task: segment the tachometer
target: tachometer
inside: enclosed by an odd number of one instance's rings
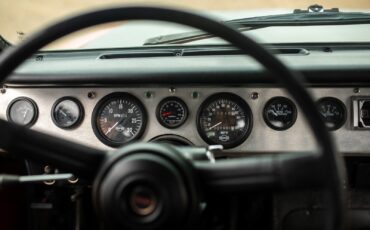
[[[146,120],[146,112],[141,102],[135,97],[126,93],[114,93],[106,96],[99,101],[93,112],[92,124],[96,135],[102,142],[112,147],[116,147],[134,140],[140,137],[145,130]]]
[[[197,124],[198,132],[207,144],[219,144],[224,146],[224,148],[232,148],[241,144],[248,136],[252,127],[252,114],[249,106],[244,100],[235,94],[227,93],[220,93],[211,96],[205,100],[198,111]]]

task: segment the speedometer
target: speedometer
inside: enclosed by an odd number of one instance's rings
[[[114,93],[106,96],[100,100],[94,110],[93,114],[92,123],[95,134],[105,144],[113,147],[117,147],[134,140],[140,137],[145,130],[146,118],[146,112],[141,102],[135,97],[126,93]]]
[[[219,144],[224,146],[224,148],[232,148],[241,144],[248,136],[252,127],[252,114],[249,106],[242,98],[234,94],[228,93],[220,93],[211,96],[205,100],[198,111],[197,124],[198,131],[203,140],[209,144]]]

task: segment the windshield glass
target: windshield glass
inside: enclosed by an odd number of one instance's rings
[[[221,21],[282,14],[292,14],[295,9],[305,10],[316,2],[308,0],[275,0],[253,1],[237,0],[233,1],[227,0],[204,0],[200,1],[192,0],[161,0],[140,2],[133,0],[60,0],[56,1],[44,0],[1,0],[0,5],[0,35],[12,44],[16,44],[29,35],[50,23],[60,20],[64,17],[73,15],[78,13],[103,7],[109,7],[119,4],[144,4],[170,6],[185,9],[195,10]],[[183,33],[195,31],[193,29],[173,24],[145,21],[133,21],[112,23],[93,27],[67,37],[50,45],[45,49],[85,49],[142,46],[148,41],[152,41],[159,36],[167,38],[168,35],[178,34],[184,37]],[[313,42],[370,42],[370,24],[363,24],[335,25],[308,25],[268,26],[261,28],[254,28],[243,31],[262,43],[290,43]],[[323,0],[319,3],[326,9],[339,8],[339,12],[370,12],[370,0]],[[208,38],[186,40],[186,42],[175,43],[171,42],[152,43],[149,45],[166,44],[184,44],[188,45],[201,44],[219,44],[223,42],[216,38]]]

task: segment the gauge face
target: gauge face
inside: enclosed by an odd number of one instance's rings
[[[329,130],[334,130],[338,129],[345,123],[346,119],[346,110],[345,106],[342,101],[339,100],[335,98],[329,97],[324,97],[326,98],[321,98],[317,103],[317,107],[326,125]]]
[[[297,110],[295,105],[290,99],[283,97],[274,97],[267,102],[264,108],[263,116],[266,123],[269,127],[275,130],[280,130],[278,131],[286,130],[293,126],[296,120],[297,116]]]
[[[176,128],[181,126],[185,122],[187,117],[188,111],[186,104],[180,99],[175,97],[168,97],[170,98],[166,98],[160,102],[157,108],[157,118],[160,123],[165,127],[170,128]]]
[[[232,148],[237,146],[243,142],[248,136],[252,127],[252,113],[247,103],[243,99],[236,95],[228,93],[219,93],[221,94],[216,94],[206,99],[201,106],[198,112],[197,121],[198,132],[207,144],[219,144],[224,146],[224,148]]]
[[[144,108],[140,101],[132,95],[125,93],[114,93],[104,97],[97,105],[94,110],[92,123],[96,136],[104,143],[113,147],[117,147],[134,140],[140,137],[145,130],[146,120],[146,113]]]
[[[82,121],[83,115],[83,109],[82,105],[77,99],[70,97],[65,97],[58,99],[54,104],[53,108],[52,109],[52,119],[53,121],[58,127],[66,129],[76,127]]]
[[[8,120],[19,125],[28,126],[30,126],[34,124],[34,123],[37,119],[38,114],[38,110],[36,104],[33,100],[24,97],[20,97],[12,101],[9,106],[7,110],[7,114]]]

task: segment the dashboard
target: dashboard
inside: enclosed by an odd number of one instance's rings
[[[310,129],[306,125],[304,115],[297,104],[283,88],[275,87],[236,87],[188,86],[175,85],[166,87],[142,87],[138,86],[118,87],[9,87],[2,90],[0,96],[0,118],[8,120],[56,136],[95,148],[110,150],[133,141],[158,141],[186,145],[204,146],[211,145],[223,145],[232,155],[280,152],[311,151],[316,149]],[[368,140],[370,140],[370,119],[370,88],[338,87],[311,87],[310,89],[316,101],[318,109],[335,139],[340,153],[344,155],[363,155],[368,153]]]
[[[223,145],[226,151],[214,151],[216,157],[234,158],[248,155],[315,152],[317,147],[299,104],[275,81],[276,77],[264,69],[252,59],[237,55],[197,55],[191,56],[100,59],[102,55],[111,53],[124,54],[132,51],[123,49],[111,51],[102,50],[57,52],[42,52],[30,58],[17,71],[13,73],[0,91],[0,119],[8,120],[47,134],[112,153],[120,146],[136,141],[148,142],[153,141],[196,146]],[[289,67],[301,73],[333,138],[338,153],[345,156],[351,195],[351,208],[357,213],[367,212],[368,189],[370,185],[368,180],[370,127],[370,81],[369,74],[370,46],[341,45],[300,45],[310,54],[280,54],[276,56]],[[266,216],[275,217],[271,225],[279,226],[287,220],[296,220],[299,225],[308,218],[307,224],[321,211],[322,194],[312,190],[297,194],[274,194],[270,197],[263,193],[248,194],[247,200],[239,200],[245,216],[261,216],[259,223],[267,223]],[[52,174],[60,171],[51,165],[30,164],[30,174]],[[64,205],[70,205],[70,196],[65,196],[65,190],[55,194],[58,183],[46,183],[49,194],[66,197]],[[222,210],[229,210],[228,199],[215,198],[218,206],[228,205]],[[80,187],[79,178],[73,178],[67,185]],[[44,197],[46,192],[41,188],[36,197]],[[72,206],[59,212],[62,217],[66,212]],[[151,47],[147,50],[163,49]],[[183,52],[190,47],[182,47]],[[294,44],[289,50],[299,45]]]

